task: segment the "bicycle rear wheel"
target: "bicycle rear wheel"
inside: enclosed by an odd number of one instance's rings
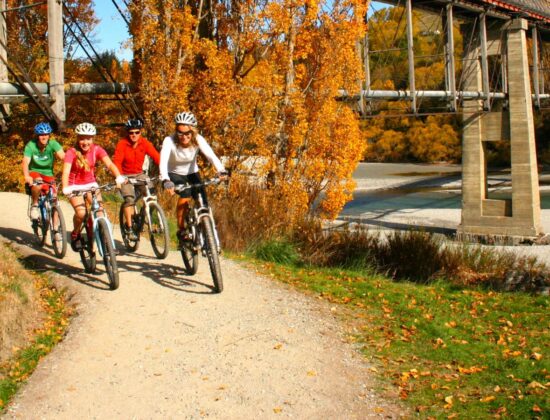
[[[48,222],[44,216],[45,210],[39,207],[40,214],[38,219],[32,221],[32,226],[36,241],[37,245],[40,247],[44,246],[48,229]]]
[[[126,229],[126,224],[124,214],[124,207],[121,205],[119,213],[119,221],[121,234],[124,244],[128,252],[136,252],[139,246],[140,234],[139,230],[136,231],[134,222],[132,225],[132,229],[137,239],[133,240],[129,239],[128,233]],[[134,212],[136,212],[136,207],[134,207]]]
[[[115,291],[119,286],[119,277],[117,263],[111,235],[107,222],[103,219],[98,219],[98,229],[100,241],[100,246],[102,247],[103,259],[106,271],[109,278],[110,285],[110,289]]]
[[[217,246],[214,233],[212,222],[209,217],[203,217],[200,222],[200,226],[203,232],[205,240],[205,250],[213,280],[215,292],[218,293],[222,292],[223,288],[223,281]]]
[[[54,205],[51,211],[50,228],[51,240],[53,249],[56,257],[61,258],[65,256],[67,248],[67,235],[65,223],[64,219],[63,214],[59,205]],[[58,233],[60,237],[56,239],[56,235]]]
[[[198,252],[195,250],[194,243],[190,241],[183,244],[180,250],[185,269],[185,274],[189,275],[193,275],[197,273],[198,267]]]
[[[163,259],[167,257],[169,250],[169,232],[166,218],[162,209],[158,203],[153,202],[149,204],[149,209],[150,223],[148,227],[149,229],[149,236],[152,247],[155,254],[158,259]]]
[[[94,249],[94,242],[92,232],[87,232],[82,234],[82,239],[83,245],[79,252],[84,268],[87,273],[94,273],[96,269],[96,255]]]

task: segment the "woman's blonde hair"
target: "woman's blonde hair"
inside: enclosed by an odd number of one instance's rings
[[[90,166],[88,160],[87,160],[79,149],[79,138],[77,137],[75,148],[77,163],[79,167],[83,167],[86,171],[90,171]]]

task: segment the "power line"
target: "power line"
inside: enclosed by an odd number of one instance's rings
[[[112,83],[117,83],[117,82],[102,61],[100,56],[89,39],[68,7],[63,3],[64,10],[68,13],[73,23],[79,30],[83,37],[86,41],[95,55],[98,62],[101,64],[102,68],[100,68],[88,52],[72,28],[67,24],[71,32],[81,47],[98,71],[101,77],[107,82],[109,82],[103,73],[107,74]],[[115,95],[120,101],[121,106],[131,115],[143,119],[141,114],[131,95],[129,95],[130,102],[132,110],[128,109],[120,97],[116,93]]]
[[[126,17],[120,8],[115,0],[112,0],[112,2],[117,10],[120,14],[128,26],[129,28],[130,26],[130,24]]]

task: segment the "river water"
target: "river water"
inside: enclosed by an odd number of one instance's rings
[[[353,195],[353,200],[346,205],[340,215],[345,216],[356,216],[366,213],[395,212],[414,209],[432,209],[461,210],[461,165],[439,165],[372,163],[361,163],[353,174],[358,186]],[[510,180],[510,175],[508,171],[491,171],[488,176],[489,191],[488,198],[502,199],[511,197]],[[542,174],[540,178],[541,192],[541,209],[550,209],[550,175]]]

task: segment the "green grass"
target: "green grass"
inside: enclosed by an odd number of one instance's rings
[[[282,240],[267,240],[269,241],[264,241],[251,247],[250,253],[255,257],[262,260],[267,261],[285,264],[293,264],[298,262],[300,258],[299,254],[295,246],[290,241]]]
[[[550,415],[549,391],[550,385],[549,297],[518,293],[503,293],[478,289],[462,289],[440,280],[426,286],[408,282],[394,282],[382,277],[363,272],[338,269],[323,269],[271,263],[260,263],[280,280],[317,294],[334,303],[352,309],[353,317],[345,319],[356,329],[352,339],[359,343],[365,356],[398,392],[402,399],[422,417],[434,417],[485,418],[500,415],[512,418],[541,418]]]

